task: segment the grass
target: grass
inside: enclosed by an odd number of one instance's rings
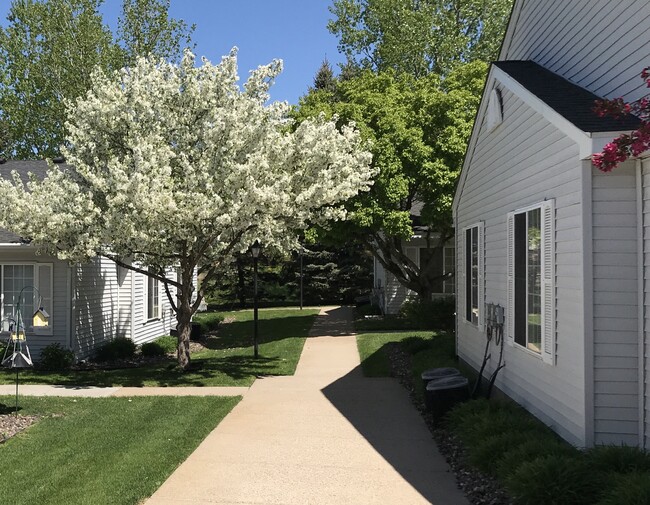
[[[253,311],[249,310],[218,313],[235,321],[221,326],[216,336],[209,337],[206,342],[208,349],[192,355],[192,368],[184,373],[177,369],[173,361],[134,368],[106,370],[58,372],[24,371],[20,373],[20,383],[35,384],[84,385],[105,386],[250,386],[258,375],[290,375],[294,373],[307,335],[317,313],[317,309],[264,309],[259,311],[260,358],[253,359]],[[0,370],[0,383],[12,383],[16,377],[10,371]],[[201,314],[198,318],[215,317],[209,314]]]
[[[200,397],[150,397],[93,399],[89,398],[49,398],[21,397],[21,414],[37,414],[45,417],[25,431],[0,446],[0,477],[3,483],[2,496],[11,504],[72,505],[108,503],[115,505],[135,505],[151,495],[237,403],[240,398]],[[5,404],[11,405],[14,397],[0,397],[0,408]]]

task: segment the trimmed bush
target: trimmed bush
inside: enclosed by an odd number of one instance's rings
[[[154,341],[143,344],[140,349],[143,356],[162,356],[174,352],[177,347],[177,338],[170,336],[162,336]]]
[[[41,352],[40,359],[38,363],[38,368],[51,371],[68,370],[74,362],[74,352],[71,350],[66,348],[59,343],[54,343],[45,347]]]
[[[596,471],[589,465],[584,457],[568,457],[564,455],[551,455],[518,465],[517,471],[511,473],[506,481],[506,485],[518,505],[593,505],[601,497],[604,474]]]
[[[136,345],[131,339],[124,337],[117,337],[100,347],[95,353],[94,360],[98,362],[114,361],[114,360],[131,358],[135,355],[136,349]]]
[[[597,470],[607,472],[627,473],[638,472],[650,472],[650,454],[636,447],[624,446],[608,446],[604,445],[592,448],[586,452],[586,456],[591,466]]]
[[[414,355],[420,352],[430,349],[433,343],[432,338],[426,338],[420,337],[413,336],[403,339],[400,343],[405,352]]]
[[[403,304],[399,312],[400,316],[405,318],[415,323],[418,328],[450,331],[455,328],[455,301],[454,297],[447,296],[428,300],[419,300],[408,301]]]
[[[503,452],[496,463],[492,472],[496,477],[502,481],[506,481],[511,474],[517,471],[521,464],[549,456],[563,456],[571,458],[580,457],[580,452],[576,449],[558,438],[554,440],[549,437],[536,437],[535,434],[529,434],[529,440],[517,446],[514,446]]]
[[[527,442],[537,435],[529,430],[525,432],[505,432],[485,438],[473,446],[467,447],[469,463],[485,473],[495,475],[496,471],[495,461],[499,460],[503,455]]]
[[[650,472],[636,472],[626,475],[618,475],[613,478],[612,483],[612,487],[596,505],[646,505],[650,504]]]

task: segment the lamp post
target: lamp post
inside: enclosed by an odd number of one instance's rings
[[[258,343],[258,260],[261,249],[261,245],[257,239],[250,249],[253,258],[254,276],[254,333],[253,337],[254,347],[254,357],[259,358]]]

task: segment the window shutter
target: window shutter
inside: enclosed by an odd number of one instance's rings
[[[555,364],[555,238],[554,227],[555,221],[554,204],[553,200],[543,202],[541,210],[542,218],[542,277],[541,281],[542,295],[542,355],[544,362],[551,364]]]
[[[37,264],[35,273],[37,285],[38,293],[36,293],[37,299],[36,298],[35,310],[39,308],[38,303],[38,295],[40,292],[41,301],[41,305],[49,315],[49,326],[41,327],[35,327],[33,331],[48,334],[52,333],[53,317],[53,281],[52,283],[53,265],[50,263],[44,263],[42,264]]]
[[[484,222],[480,221],[477,226],[478,230],[478,298],[477,302],[478,310],[478,326],[479,330],[484,330],[485,313],[485,292],[484,288],[485,284],[485,257],[484,250],[485,252],[484,243],[485,239],[484,228]]]
[[[509,345],[514,345],[514,324],[515,320],[514,315],[514,293],[515,293],[514,278],[514,213],[508,213],[507,218],[507,250],[506,254],[507,258],[507,299],[505,316],[506,336],[506,340]]]
[[[455,279],[456,283],[457,317],[460,318],[465,319],[466,306],[465,271],[466,254],[465,251],[465,236],[466,230],[463,228],[456,238],[456,249],[457,259]]]

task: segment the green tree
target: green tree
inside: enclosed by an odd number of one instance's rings
[[[65,138],[66,103],[84,94],[90,87],[92,70],[97,67],[107,72],[132,64],[136,56],[151,54],[174,61],[178,60],[182,53],[183,45],[189,42],[193,27],[189,27],[183,22],[168,17],[169,0],[124,0],[122,14],[118,22],[118,33],[116,38],[103,22],[99,9],[104,0],[13,0],[8,17],[8,26],[0,29],[0,122],[6,126],[0,144],[0,156],[22,159],[38,159],[57,156]]]
[[[417,78],[407,74],[396,75],[393,71],[376,74],[366,71],[359,77],[339,82],[335,92],[315,89],[302,98],[295,113],[299,120],[323,113],[327,117],[337,115],[339,124],[354,122],[365,138],[371,141],[374,166],[379,172],[370,191],[355,198],[347,205],[353,216],[346,222],[332,223],[328,235],[345,243],[354,238],[362,241],[367,249],[405,286],[426,298],[440,277],[434,273],[435,254],[428,254],[430,260],[419,267],[405,255],[405,242],[411,238],[417,226],[425,236],[427,247],[433,251],[442,247],[453,235],[451,210],[456,181],[460,169],[484,82],[486,66],[483,62],[472,62],[458,67],[445,78],[432,74]]]
[[[335,0],[329,11],[335,16],[328,24],[328,29],[339,38],[339,50],[347,57],[348,63],[361,68],[376,71],[391,69],[420,77],[430,72],[446,74],[455,64],[477,60],[489,61],[496,58],[513,0]]]
[[[118,20],[117,39],[124,52],[125,64],[131,64],[137,57],[152,54],[173,62],[179,62],[184,48],[193,46],[191,36],[195,29],[195,25],[188,26],[186,22],[169,17],[170,0],[123,0],[122,16]]]
[[[1,153],[5,156],[25,159],[57,156],[64,139],[65,100],[79,96],[89,88],[92,69],[97,65],[105,69],[113,68],[120,57],[112,42],[112,34],[103,23],[98,10],[101,0],[50,0],[46,2],[30,0],[13,0],[8,17],[9,25],[0,31],[0,113],[8,131],[8,142]]]

